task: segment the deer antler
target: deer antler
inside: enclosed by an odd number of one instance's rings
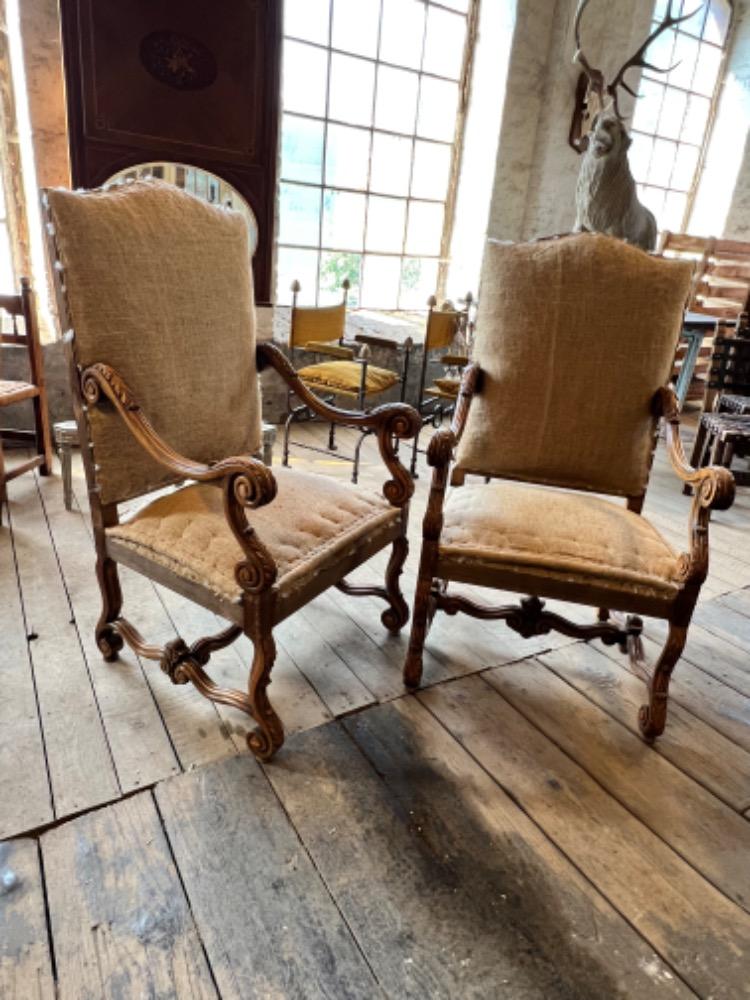
[[[591,89],[603,100],[606,80],[601,70],[596,69],[591,66],[582,50],[580,31],[582,16],[590,0],[579,0],[576,12],[574,27],[576,50],[573,61],[581,66],[589,80]]]
[[[612,81],[606,88],[607,92],[612,98],[614,110],[619,119],[623,118],[619,110],[618,97],[618,87],[621,87],[634,97],[640,96],[625,81],[624,76],[628,69],[638,67],[665,74],[671,72],[679,63],[667,68],[657,67],[645,60],[645,55],[650,45],[665,31],[694,17],[703,7],[703,3],[689,14],[676,17],[672,15],[672,8],[673,0],[668,0],[667,8],[663,19],[631,58],[624,63]],[[589,0],[581,0],[579,7],[579,14],[586,5]],[[576,33],[576,45],[581,46]],[[576,28],[579,18],[577,15]]]

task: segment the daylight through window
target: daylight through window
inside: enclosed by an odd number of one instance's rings
[[[649,48],[647,60],[657,67],[675,67],[667,74],[658,74],[648,69],[644,70],[633,120],[630,161],[641,199],[654,213],[660,230],[683,231],[686,227],[714,102],[717,95],[732,10],[728,0],[709,0],[694,17],[663,33]],[[673,0],[673,14],[688,13],[697,6],[696,0]],[[657,0],[654,12],[654,27],[665,15],[668,0]]]
[[[302,282],[301,302],[327,304],[338,297],[342,278],[350,278],[352,304],[385,309],[424,308],[427,297],[435,291],[446,226],[446,202],[450,185],[465,56],[467,21],[471,0],[285,0],[283,109],[277,277],[277,302],[290,302],[289,286],[294,278]]]

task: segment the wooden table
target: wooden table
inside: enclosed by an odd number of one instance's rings
[[[680,408],[684,404],[693,376],[702,345],[706,335],[714,330],[717,322],[717,317],[697,313],[687,312],[684,317],[681,339],[686,342],[686,350],[676,383],[675,390]]]

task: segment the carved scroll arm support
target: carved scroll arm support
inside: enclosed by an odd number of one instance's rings
[[[246,511],[269,503],[276,497],[277,485],[271,470],[260,461],[250,456],[232,456],[208,465],[194,461],[180,454],[160,437],[125,381],[114,368],[100,362],[86,368],[80,377],[83,397],[89,407],[100,405],[103,396],[111,403],[139,445],[158,463],[180,478],[215,484],[223,487],[225,513],[227,520],[245,555],[235,569],[236,578],[245,593],[257,594],[270,588],[276,579],[277,569],[274,560],[247,520]]]
[[[699,583],[705,579],[708,568],[708,534],[711,511],[716,510],[725,510],[732,506],[735,496],[735,485],[734,478],[728,469],[718,466],[710,466],[698,469],[693,468],[687,460],[680,432],[679,409],[674,391],[669,387],[663,387],[658,391],[654,402],[657,413],[664,418],[666,430],[666,442],[671,465],[679,479],[693,488],[693,497],[689,525],[689,551],[681,557],[681,575],[684,582]]]
[[[414,484],[408,472],[399,460],[395,445],[396,441],[415,437],[422,427],[421,417],[412,406],[404,403],[390,403],[381,405],[368,412],[347,410],[331,406],[313,393],[302,381],[283,353],[272,343],[259,344],[256,350],[257,365],[259,372],[268,367],[273,368],[306,406],[317,415],[331,423],[345,425],[375,433],[383,461],[393,478],[385,483],[383,489],[384,496],[395,507],[405,507],[413,493]]]

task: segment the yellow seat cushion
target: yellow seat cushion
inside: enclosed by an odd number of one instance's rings
[[[360,390],[362,367],[357,361],[333,361],[306,366],[298,371],[299,376],[308,387],[349,396],[358,396]],[[390,370],[368,365],[366,375],[366,395],[377,394],[385,391],[400,382],[399,375]]]
[[[439,548],[441,559],[451,563],[480,565],[490,574],[512,569],[539,574],[555,574],[570,580],[666,597],[674,594],[678,588],[679,556],[645,518],[629,511],[621,504],[590,495],[516,484],[494,483],[470,484],[452,490],[445,506],[445,520]]]
[[[280,468],[274,470],[279,492],[270,504],[248,512],[248,520],[278,566],[277,588],[285,596],[305,585],[318,571],[344,555],[349,547],[363,536],[388,531],[402,514],[377,493],[321,475]],[[157,498],[120,525],[106,529],[107,539],[150,559],[186,580],[204,586],[221,600],[238,603],[242,592],[235,579],[235,566],[244,557],[223,513],[223,490],[207,484],[193,484]]]

